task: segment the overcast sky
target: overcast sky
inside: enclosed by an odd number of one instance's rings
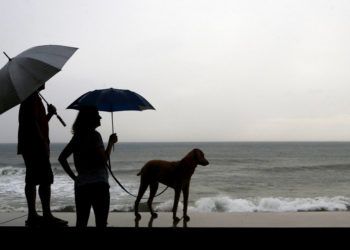
[[[121,142],[141,141],[350,141],[350,1],[344,0],[148,0],[62,0],[58,1],[36,0],[2,0],[1,4],[0,27],[0,49],[12,57],[33,46],[49,44],[65,45],[79,48],[59,73],[49,80],[42,94],[53,103],[68,126],[64,128],[54,117],[50,124],[51,142],[67,142],[71,137],[70,129],[78,111],[65,108],[84,92],[105,88],[129,89],[143,95],[157,110],[114,112],[115,126]],[[0,115],[0,142],[17,142],[18,116],[18,106]],[[101,112],[103,119],[99,130],[106,141],[111,131],[110,113]],[[7,64],[7,58],[0,54],[0,68]]]

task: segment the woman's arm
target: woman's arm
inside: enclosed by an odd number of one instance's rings
[[[73,145],[70,143],[69,142],[65,148],[64,148],[59,157],[58,160],[67,174],[68,174],[73,181],[76,181],[77,177],[72,170],[67,160],[69,156],[73,153]]]
[[[111,151],[112,148],[115,143],[118,142],[118,138],[116,134],[114,133],[110,135],[107,147],[105,151],[106,157],[108,159],[110,155]]]

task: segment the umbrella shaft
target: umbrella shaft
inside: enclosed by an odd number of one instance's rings
[[[112,128],[112,133],[114,133],[114,125],[113,112],[111,112]]]
[[[114,122],[113,119],[114,121],[113,116],[113,112],[111,112],[112,128],[112,134],[114,134]],[[112,147],[113,149],[114,152],[114,143]]]
[[[48,106],[49,104],[45,98],[39,93],[38,92],[39,95],[44,101]]]

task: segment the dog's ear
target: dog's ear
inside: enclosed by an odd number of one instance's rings
[[[203,159],[204,155],[202,151],[196,148],[194,149],[193,150],[193,160],[198,162],[199,161],[202,159]]]
[[[204,156],[200,155],[204,153],[201,153],[201,150],[194,148],[196,149],[193,149],[180,161],[185,164],[183,165],[187,165],[189,166],[195,164],[195,165],[199,163],[203,157]],[[185,163],[186,162],[188,163]]]
[[[193,160],[197,163],[204,166],[208,165],[209,163],[205,158],[203,151],[199,149],[194,149],[193,152]]]

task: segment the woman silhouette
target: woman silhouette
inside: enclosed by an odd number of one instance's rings
[[[100,134],[95,130],[100,124],[100,116],[96,108],[88,107],[80,110],[74,123],[72,129],[73,136],[71,140],[63,150],[58,159],[63,168],[74,181],[76,213],[77,217],[76,227],[86,227],[88,223],[91,207],[94,209],[96,227],[106,227],[108,217],[110,201],[109,185],[108,178],[107,163],[113,144],[119,141],[115,133],[110,135],[108,144],[106,150]],[[72,170],[67,160],[72,153],[73,155],[74,163],[77,175]]]

